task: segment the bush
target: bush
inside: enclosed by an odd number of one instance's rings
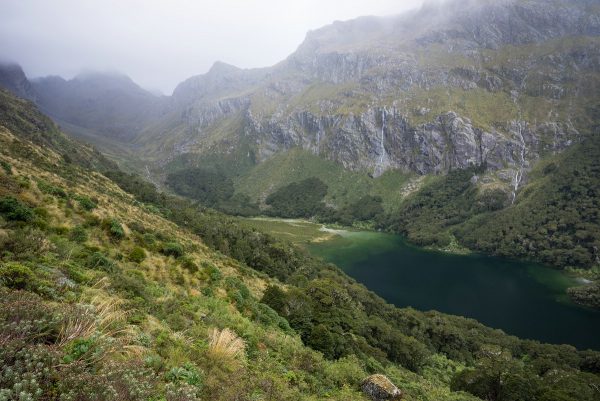
[[[11,175],[12,173],[12,169],[11,165],[7,162],[3,160],[0,161],[0,166],[3,168],[6,173],[6,174]]]
[[[185,256],[179,259],[182,267],[187,270],[191,273],[195,273],[199,271],[198,267],[192,258],[188,256]]]
[[[22,290],[30,288],[31,283],[34,281],[35,277],[30,268],[19,263],[8,263],[0,265],[0,283],[9,288],[17,290]]]
[[[37,183],[38,188],[41,192],[61,198],[66,199],[68,196],[66,192],[61,188],[41,180],[40,179]]]
[[[97,206],[96,202],[92,201],[89,197],[80,195],[73,196],[75,197],[73,198],[79,203],[80,207],[87,211],[90,211],[96,208]]]
[[[89,256],[86,262],[86,266],[89,268],[102,270],[108,272],[114,272],[116,269],[116,264],[100,252],[95,252]]]
[[[113,218],[114,219],[106,220],[103,222],[103,226],[108,232],[112,239],[119,240],[125,238],[125,232],[121,224],[118,220]]]
[[[144,249],[140,247],[136,247],[132,249],[132,250],[129,254],[128,259],[133,262],[137,263],[141,263],[147,257],[146,253]]]
[[[182,257],[184,255],[184,251],[182,245],[176,242],[169,242],[165,244],[164,244],[161,250],[161,253],[167,256],[172,256],[176,258]]]
[[[69,239],[75,242],[79,243],[83,243],[87,241],[88,239],[88,235],[86,229],[82,226],[77,226],[73,228],[69,234]]]
[[[38,229],[27,226],[28,227],[19,228],[11,232],[8,238],[2,238],[0,241],[0,248],[3,254],[12,254],[12,258],[17,259],[30,259],[35,258],[35,256],[51,250],[54,247],[46,237],[45,233]]]
[[[28,222],[34,219],[34,215],[33,210],[19,201],[15,198],[11,196],[5,197],[0,197],[0,212],[7,220]]]

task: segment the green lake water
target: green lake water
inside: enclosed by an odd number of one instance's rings
[[[434,310],[474,318],[486,325],[520,337],[551,343],[570,344],[582,349],[589,348],[600,350],[600,312],[581,307],[571,303],[565,293],[565,289],[576,284],[575,280],[558,271],[534,264],[478,255],[454,255],[424,250],[407,244],[401,236],[370,232],[344,232],[341,237],[308,246],[311,252],[340,267],[348,274],[388,301],[400,307],[410,306],[421,311]]]

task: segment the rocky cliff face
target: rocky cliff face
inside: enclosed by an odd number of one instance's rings
[[[213,71],[180,86],[174,96],[187,99],[187,106],[180,122],[189,127],[199,143],[211,137],[211,126],[221,119],[243,115],[243,131],[232,134],[252,139],[261,160],[294,147],[302,147],[354,170],[367,170],[378,175],[389,169],[400,169],[421,174],[441,174],[453,169],[485,165],[510,187],[518,188],[531,164],[544,155],[562,151],[592,129],[587,116],[590,104],[596,103],[600,69],[600,11],[592,1],[516,1],[480,2],[449,1],[441,5],[427,4],[420,10],[393,18],[367,18],[337,23],[311,33],[297,51],[282,63],[259,74],[230,68],[220,74],[217,81],[223,81],[224,97],[214,96],[220,93],[208,76],[217,74]],[[215,100],[206,101],[207,90]],[[243,94],[231,96],[234,89]],[[252,90],[240,90],[245,85]]]
[[[77,79],[68,82],[51,78],[35,82],[39,104],[55,117],[120,140],[135,141],[139,154],[162,165],[181,153],[234,152],[240,143],[251,144],[260,161],[297,146],[356,170],[365,170],[377,176],[392,168],[423,174],[442,174],[452,169],[484,165],[511,189],[518,189],[532,163],[542,156],[565,149],[585,135],[599,130],[593,112],[600,104],[600,7],[592,0],[468,0],[451,0],[444,2],[428,2],[419,10],[388,18],[369,17],[333,24],[310,33],[295,53],[272,68],[245,70],[217,62],[207,74],[190,78],[178,86],[171,98],[156,99],[130,82],[95,84],[96,80]]]

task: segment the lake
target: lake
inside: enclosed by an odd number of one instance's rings
[[[577,284],[574,278],[569,277],[562,272],[534,264],[478,255],[455,255],[425,250],[409,245],[402,237],[388,234],[371,232],[342,232],[341,235],[329,240],[307,245],[311,252],[340,267],[348,274],[388,301],[400,307],[410,306],[421,311],[434,310],[474,318],[486,325],[520,337],[558,344],[567,343],[582,349],[589,348],[600,350],[600,312],[575,305],[568,298],[565,292],[566,288]]]

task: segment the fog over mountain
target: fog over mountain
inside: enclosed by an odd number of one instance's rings
[[[157,1],[87,1],[61,0],[49,2],[41,0],[9,1],[0,3],[0,59],[15,61],[22,65],[28,77],[55,75],[71,78],[84,70],[119,71],[126,73],[144,88],[170,94],[177,84],[190,76],[206,72],[215,61],[219,60],[244,68],[269,66],[285,58],[301,43],[307,32],[337,20],[345,20],[364,15],[381,15],[396,14],[420,5],[423,0],[376,0],[372,1],[356,0],[345,1],[342,8],[339,2],[330,0],[282,2],[275,0],[252,1],[226,0],[220,2],[179,0],[167,2]]]

